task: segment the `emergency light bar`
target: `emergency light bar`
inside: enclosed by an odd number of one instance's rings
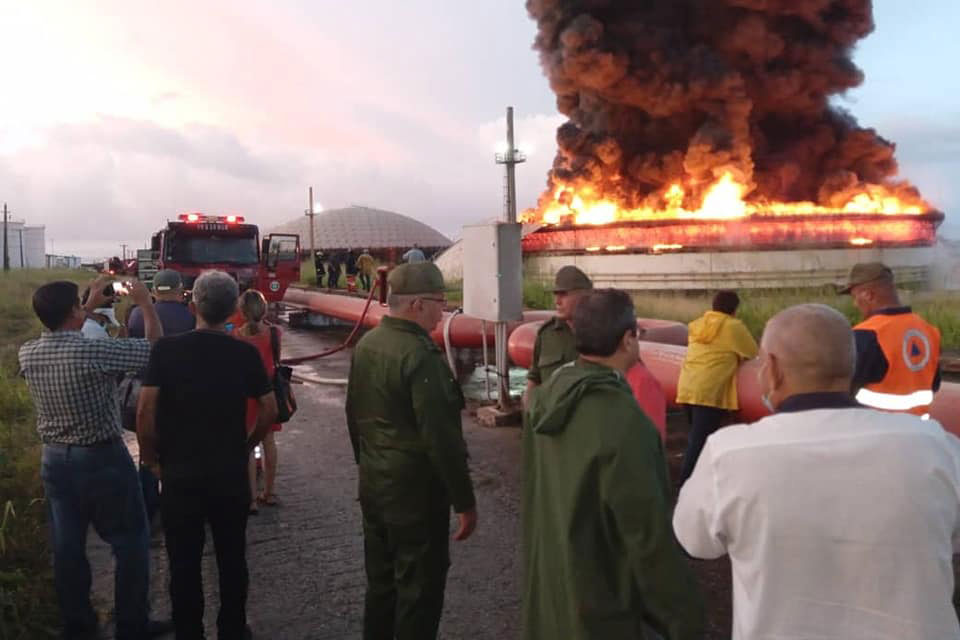
[[[189,214],[180,214],[178,217],[180,221],[191,223],[223,223],[232,224],[244,222],[244,217],[240,216],[232,215],[210,216],[197,213],[191,213]]]

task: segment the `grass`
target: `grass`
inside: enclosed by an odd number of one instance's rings
[[[740,291],[741,304],[736,316],[743,321],[754,336],[759,339],[765,324],[773,315],[792,305],[809,302],[823,303],[836,308],[854,324],[861,319],[849,296],[838,295],[831,289],[809,290],[798,289],[773,291]],[[911,305],[916,312],[941,331],[943,350],[960,350],[960,296],[945,292],[919,292],[905,291],[901,293],[903,303]],[[711,296],[705,293],[687,294],[651,293],[635,293],[634,300],[638,316],[688,322],[698,317],[710,306]]]
[[[531,309],[554,309],[553,295],[550,289],[539,282],[532,280],[525,280],[523,286],[524,308]],[[462,280],[447,282],[445,294],[449,305],[454,306],[462,305],[463,295]]]
[[[810,302],[823,303],[835,308],[845,315],[853,325],[861,319],[849,296],[836,295],[833,287],[818,289],[786,289],[771,291],[740,291],[741,303],[737,315],[758,340],[766,323],[773,315],[790,306]],[[908,291],[901,291],[903,303],[911,305],[915,311],[940,330],[943,350],[960,350],[960,293]],[[710,306],[712,294],[701,292],[641,292],[633,295],[638,317],[656,318],[687,323],[703,314]],[[523,287],[524,307],[530,309],[554,309],[553,297],[550,288],[537,280],[525,278]],[[447,298],[453,305],[462,302],[462,281],[448,283]]]
[[[34,424],[32,404],[24,380],[17,376],[17,351],[23,342],[38,335],[41,327],[30,307],[30,298],[35,289],[46,282],[62,279],[84,282],[90,279],[90,274],[77,271],[26,270],[0,273],[0,497],[0,629],[0,638],[13,640],[55,637],[59,620],[53,584],[47,533],[45,505],[39,473],[41,447]]]
[[[854,324],[860,321],[859,315],[848,296],[838,296],[832,288],[817,289],[787,289],[772,291],[740,291],[742,302],[737,314],[758,340],[765,324],[773,315],[789,306],[806,302],[819,302],[836,308]],[[915,311],[940,330],[943,350],[960,350],[960,293],[902,291],[903,304],[911,304]],[[688,322],[700,316],[710,305],[710,294],[701,292],[692,293],[678,292],[646,292],[633,295],[638,316]],[[530,309],[552,309],[554,305],[550,288],[538,280],[525,279],[523,285],[524,307]],[[462,305],[462,281],[447,282],[446,296],[451,305]],[[301,269],[301,283],[312,285],[316,283],[313,260],[304,260]]]
[[[317,280],[317,274],[314,260],[312,259],[301,260],[301,266],[300,273],[301,275],[299,283],[308,286],[316,286]]]

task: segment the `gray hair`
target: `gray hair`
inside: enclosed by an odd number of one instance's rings
[[[413,301],[423,296],[416,294],[397,294],[390,292],[387,298],[387,303],[390,309],[393,313],[404,311]]]
[[[192,298],[198,314],[206,323],[213,325],[223,323],[236,311],[239,294],[239,288],[236,280],[225,272],[214,270],[203,272],[194,283]]]

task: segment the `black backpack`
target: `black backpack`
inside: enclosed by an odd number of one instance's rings
[[[293,370],[291,366],[281,365],[279,357],[280,347],[278,333],[275,326],[270,326],[271,347],[275,369],[273,385],[278,411],[277,422],[284,423],[290,420],[297,410],[297,404],[292,391],[291,382]]]

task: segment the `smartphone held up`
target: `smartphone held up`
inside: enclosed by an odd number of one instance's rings
[[[130,290],[130,283],[128,282],[115,281],[104,287],[103,294],[108,297],[111,297],[128,295]]]

